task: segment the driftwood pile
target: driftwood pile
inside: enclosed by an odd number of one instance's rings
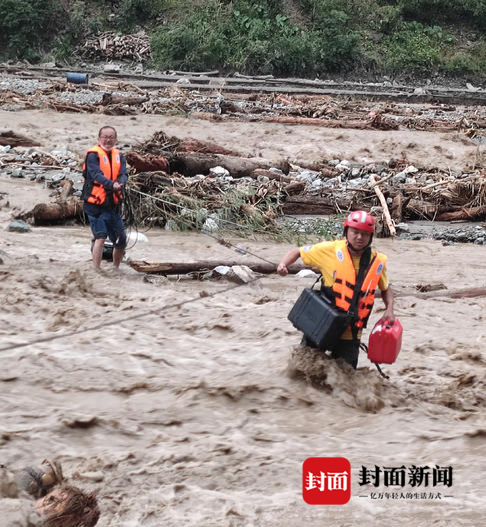
[[[275,220],[278,215],[282,191],[291,179],[282,175],[290,169],[287,161],[272,163],[263,159],[237,156],[237,152],[224,149],[212,143],[189,138],[183,140],[158,132],[137,150],[126,153],[127,161],[133,169],[127,194],[138,224],[148,223],[165,226],[170,219],[180,228],[206,228],[210,230],[242,226],[251,226],[255,229],[264,228],[276,228]],[[268,172],[274,179],[266,177],[263,183],[257,175]],[[268,169],[276,166],[274,173]]]
[[[333,215],[356,209],[370,210],[377,217],[380,235],[394,235],[405,221],[420,219],[451,221],[456,220],[481,220],[486,218],[486,172],[484,160],[477,159],[478,168],[466,173],[435,168],[429,169],[413,167],[404,159],[391,160],[385,164],[374,163],[366,164],[341,160],[325,159],[312,165],[297,166],[284,159],[273,161],[241,155],[237,150],[224,148],[211,142],[188,137],[183,139],[169,136],[160,131],[133,150],[124,153],[132,170],[127,194],[133,215],[140,223],[164,226],[172,218],[179,227],[214,230],[235,225],[275,232],[278,228],[276,220],[282,215]],[[80,199],[71,195],[74,190],[79,197],[79,172],[77,186],[68,178],[57,183],[62,185],[54,203],[40,204],[17,218],[24,219],[33,218],[36,224],[54,222],[82,215]],[[36,179],[47,169],[65,170],[64,161],[51,153],[31,151],[28,156],[15,153],[16,148],[1,147],[8,151],[0,155],[0,166],[12,173],[16,171],[33,172]],[[10,130],[0,137],[14,141],[19,137]],[[30,144],[29,138],[21,137],[22,144]],[[65,161],[73,166],[69,156]]]
[[[100,512],[95,492],[86,493],[77,487],[67,484],[60,463],[46,458],[39,466],[28,466],[16,471],[10,469],[4,465],[0,465],[0,514],[2,518],[2,525],[25,527],[93,527],[98,523]]]
[[[166,88],[143,88],[128,80],[131,76],[113,82],[109,80],[91,80],[89,85],[75,85],[60,81],[44,79],[27,91],[24,87],[12,83],[11,87],[0,91],[0,107],[33,108],[47,107],[62,112],[102,113],[110,115],[128,115],[144,113],[189,115],[193,118],[216,120],[243,120],[338,128],[377,129],[386,130],[408,129],[445,132],[460,131],[479,143],[485,138],[486,116],[482,106],[465,106],[460,108],[450,104],[412,104],[393,102],[374,102],[363,100],[350,100],[329,95],[313,95],[252,92],[248,93],[224,93],[224,84],[219,90],[207,92],[184,88],[183,84],[175,84]],[[134,54],[145,53],[144,35],[118,36],[106,34],[93,39],[89,47],[104,53],[119,46],[124,49],[141,44]]]
[[[318,166],[298,167],[285,161],[275,162],[238,156],[233,150],[230,155],[219,153],[225,150],[211,143],[188,138],[183,140],[158,132],[136,151],[127,153],[127,159],[134,171],[131,181],[132,188],[151,196],[174,203],[179,207],[196,211],[202,208],[215,211],[228,207],[228,197],[234,191],[239,191],[238,205],[243,213],[257,215],[271,223],[280,214],[297,215],[331,215],[354,209],[372,210],[378,217],[380,234],[385,235],[396,235],[396,225],[414,219],[444,220],[469,219],[483,219],[486,215],[486,170],[479,168],[469,173],[461,173],[436,169],[420,169],[408,164],[406,160],[392,160],[387,165],[369,164],[335,160],[322,161]],[[167,203],[161,208],[154,203],[152,212],[144,206],[144,216],[162,218],[162,211],[167,211]]]
[[[115,33],[107,32],[87,39],[82,49],[82,56],[87,59],[134,60],[138,62],[142,62],[150,58],[151,54],[151,45],[149,37],[143,32],[126,35],[119,35]]]
[[[486,219],[484,188],[486,160],[478,145],[477,158],[471,160],[472,169],[466,173],[435,168],[412,167],[404,158],[381,163],[364,164],[343,160],[323,159],[312,164],[296,159],[290,165],[287,159],[269,161],[242,155],[238,150],[191,138],[178,139],[160,132],[126,155],[132,171],[130,187],[148,196],[132,192],[135,216],[164,224],[172,213],[183,210],[191,216],[193,226],[199,226],[205,215],[195,211],[205,209],[209,215],[221,209],[220,220],[239,222],[243,215],[260,225],[272,226],[280,214],[301,215],[335,214],[358,208],[370,210],[382,221],[382,235],[395,235],[396,225],[413,219],[447,220]],[[211,93],[195,92],[176,85],[166,89],[145,89],[120,80],[115,82],[105,81],[81,86],[58,81],[37,82],[34,92],[22,93],[20,88],[26,81],[11,84],[9,89],[0,91],[0,107],[14,104],[16,109],[47,106],[60,111],[99,112],[111,115],[146,113],[167,113],[189,115],[194,118],[217,120],[252,120],[332,127],[394,130],[403,128],[462,133],[465,141],[485,142],[486,118],[482,107],[471,106],[458,108],[449,104],[408,104],[351,100],[324,95],[294,95],[274,93],[241,93],[223,94],[222,90]],[[34,144],[12,132],[2,132],[0,142],[12,146]],[[62,207],[56,213],[60,219],[79,213],[79,208],[63,199]],[[104,50],[115,45],[114,36],[105,35],[95,44]],[[0,167],[19,164],[11,150],[7,161],[0,155]],[[52,160],[45,156],[35,170],[42,171],[42,166],[52,164]],[[123,38],[115,44],[122,46]],[[49,214],[44,221],[52,221]],[[61,195],[67,197],[65,188]]]

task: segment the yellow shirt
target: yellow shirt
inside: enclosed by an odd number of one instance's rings
[[[323,286],[333,287],[334,283],[336,252],[336,241],[326,241],[313,245],[304,246],[300,248],[300,257],[305,265],[318,268],[322,275]],[[381,291],[388,290],[389,282],[385,266],[381,274],[378,286]],[[348,326],[341,337],[344,340],[352,340],[352,335],[351,327]],[[360,256],[355,256],[351,255],[355,270],[357,275],[359,270]],[[376,256],[376,250],[372,249],[371,260]],[[359,331],[358,338],[360,338],[362,331]]]

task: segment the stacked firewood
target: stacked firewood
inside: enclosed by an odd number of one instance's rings
[[[83,47],[83,56],[88,59],[108,59],[121,60],[126,59],[140,61],[147,60],[151,55],[151,46],[149,38],[143,31],[135,34],[121,35],[113,33],[107,32],[87,39]]]

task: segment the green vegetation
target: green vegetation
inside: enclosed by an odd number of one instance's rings
[[[3,55],[10,56],[17,56],[35,61],[39,58],[44,46],[48,41],[44,36],[54,32],[61,13],[55,0],[0,0],[0,49]]]
[[[191,70],[200,71],[215,69],[225,72],[237,71],[248,74],[313,77],[330,73],[428,74],[439,73],[450,75],[484,76],[486,72],[486,2],[482,0],[397,0],[287,0],[75,0],[0,0],[0,57],[39,60],[49,54],[66,61],[74,60],[87,37],[106,31],[129,33],[143,30],[151,37],[153,54],[151,66],[161,69]]]

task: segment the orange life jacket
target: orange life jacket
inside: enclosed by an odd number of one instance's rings
[[[93,152],[98,154],[100,168],[106,178],[115,182],[118,178],[121,167],[120,150],[113,148],[111,154],[112,163],[110,165],[110,160],[106,151],[98,145],[89,150],[86,154],[83,166],[83,171],[86,171],[86,159],[89,153]],[[85,201],[92,204],[101,205],[105,203],[107,194],[103,185],[94,179],[90,194]],[[113,199],[115,204],[119,204],[120,198],[117,192],[113,192]]]
[[[354,265],[345,240],[341,240],[336,243],[336,267],[334,273],[334,283],[332,287],[336,306],[348,312],[351,306],[351,302],[354,294],[357,275]],[[360,289],[360,293],[358,304],[357,320],[353,323],[356,328],[363,328],[366,324],[368,318],[371,312],[374,302],[375,291],[378,284],[387,259],[386,255],[378,252],[372,260],[367,270]]]

